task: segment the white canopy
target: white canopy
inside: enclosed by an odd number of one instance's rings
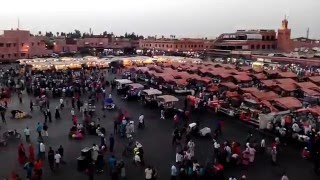
[[[170,95],[161,95],[163,96],[158,96],[157,98],[162,100],[166,103],[167,102],[176,102],[180,100],[174,96]]]
[[[148,95],[161,95],[162,93],[160,90],[156,89],[147,89],[142,91]]]

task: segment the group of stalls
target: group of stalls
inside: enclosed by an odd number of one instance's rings
[[[55,70],[64,70],[71,69],[92,68],[105,68],[109,67],[110,62],[103,59],[101,59],[94,57],[74,58],[68,58],[64,57],[59,59],[55,58],[45,58],[27,59],[23,59],[19,60],[21,68],[22,67],[26,69],[24,70],[36,70],[40,71]]]
[[[146,86],[139,83],[134,83],[133,81],[126,79],[115,79],[116,85],[117,90],[118,94],[123,95],[124,99],[137,99],[142,101],[144,105],[150,106],[154,106],[159,107],[165,109],[167,114],[170,111],[174,111],[175,109],[175,104],[178,100],[179,99],[174,96],[170,95],[163,95],[162,91],[153,88],[149,88]],[[106,100],[105,104],[106,106],[110,104],[110,97]]]

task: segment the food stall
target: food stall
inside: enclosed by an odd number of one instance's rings
[[[135,98],[139,98],[142,90],[144,89],[144,86],[142,84],[136,83],[131,83],[133,84],[128,84],[126,88],[127,90],[126,95],[127,99]]]
[[[132,84],[133,82],[131,80],[125,79],[115,79],[117,92],[120,94],[125,93],[126,89],[126,87],[128,84]]]
[[[142,91],[141,96],[143,101],[145,105],[149,104],[150,105],[157,104],[157,96],[158,96],[162,95],[162,91],[158,90],[159,89],[155,89],[151,88],[153,89],[146,89]]]

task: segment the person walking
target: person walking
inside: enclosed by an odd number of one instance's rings
[[[59,146],[58,151],[61,156],[61,163],[64,164],[65,164],[65,162],[63,158],[64,156],[64,149],[61,144],[60,147]]]
[[[38,133],[38,136],[41,140],[42,138],[42,133],[41,135],[43,128],[42,126],[39,121],[36,126],[36,129]]]
[[[54,152],[52,148],[53,147],[49,147],[48,156],[48,160],[51,171],[55,170],[54,169],[54,161],[55,157]]]
[[[64,102],[63,98],[60,98],[60,109],[62,110],[64,107]]]
[[[49,122],[51,123],[52,121],[52,115],[50,109],[48,107],[47,112],[47,114]]]
[[[55,156],[54,154],[55,165],[56,169],[59,169],[59,167],[61,160],[62,157],[61,156],[59,153],[59,151],[56,151]]]
[[[288,175],[287,177],[286,173],[284,173],[281,178],[281,180],[289,180]]]
[[[271,155],[272,165],[276,165],[277,163],[277,149],[275,145],[273,148],[272,146]]]
[[[32,144],[29,144],[29,149],[28,147],[29,153],[29,160],[30,162],[34,162],[35,158],[34,146],[33,148]]]
[[[56,107],[55,113],[55,117],[56,121],[57,119],[61,119],[59,109],[60,108]]]
[[[18,160],[21,165],[25,164],[26,158],[27,160],[25,150],[23,143],[19,143],[21,144],[18,146]]]
[[[40,142],[39,147],[39,159],[40,159],[44,160],[45,158],[45,154],[46,150],[45,145],[43,142]]]
[[[25,163],[24,167],[23,167],[27,174],[26,178],[27,180],[31,180],[32,176],[32,172],[34,165],[32,162],[33,161],[28,161],[30,162]]]
[[[28,126],[24,129],[24,133],[26,140],[27,143],[30,143],[30,128],[29,130]]]
[[[153,171],[151,167],[152,166],[148,166],[145,170],[145,180],[151,180],[152,179]]]
[[[31,113],[33,110],[33,105],[34,107],[33,102],[34,101],[30,100],[30,105],[29,105]]]
[[[6,124],[5,113],[5,111],[1,111],[0,113],[2,120],[3,123]]]
[[[35,161],[34,166],[35,176],[36,174],[37,179],[41,180],[42,174],[43,174],[42,165],[42,161],[39,159]]]
[[[173,164],[171,167],[171,180],[177,180],[177,169],[175,165]]]
[[[109,141],[109,146],[110,150],[109,148],[110,152],[113,152],[115,141],[113,134],[110,134]]]
[[[43,128],[44,136],[47,137],[48,137],[48,127],[46,122],[43,123]]]
[[[100,152],[99,152],[96,163],[95,162],[96,168],[96,172],[98,173],[102,173],[103,172],[103,168],[105,164],[104,158],[102,153]]]
[[[160,119],[163,120],[165,119],[164,111],[165,110],[161,109],[160,114]]]
[[[138,128],[143,129],[144,129],[145,125],[144,119],[144,115],[142,113],[139,117],[139,121]]]

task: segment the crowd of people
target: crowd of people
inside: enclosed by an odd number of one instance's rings
[[[91,157],[86,170],[89,179],[93,180],[96,173],[102,173],[107,169],[112,180],[127,179],[126,165],[123,158],[128,155],[136,166],[144,167],[144,179],[157,179],[158,175],[156,168],[145,162],[144,147],[141,143],[135,140],[135,128],[142,130],[146,127],[144,113],[132,119],[126,110],[119,110],[118,117],[114,120],[113,133],[107,135],[106,131],[100,124],[100,117],[95,122],[93,113],[86,104],[93,101],[103,103],[105,96],[111,97],[110,93],[114,88],[114,82],[107,81],[105,70],[94,69],[90,70],[85,69],[77,71],[68,70],[64,72],[27,72],[24,77],[20,76],[13,69],[1,75],[9,79],[5,81],[1,77],[1,83],[17,94],[20,103],[24,101],[21,91],[25,88],[27,94],[35,97],[30,102],[30,112],[34,112],[37,105],[43,116],[44,122],[37,122],[34,129],[37,133],[37,142],[31,142],[32,133],[28,126],[23,131],[28,148],[22,143],[18,147],[18,162],[25,171],[27,175],[19,175],[13,171],[9,179],[15,180],[25,176],[28,179],[42,179],[44,169],[43,164],[47,160],[50,170],[56,173],[62,170],[61,165],[65,164],[64,150],[63,146],[47,148],[46,141],[50,136],[49,129],[54,120],[61,120],[61,113],[66,113],[70,108],[70,136],[82,139],[88,131],[100,138],[100,145],[94,143],[91,148]],[[252,132],[248,132],[248,136],[244,142],[237,142],[233,140],[223,140],[219,138],[223,131],[223,122],[219,121],[214,132],[212,143],[213,152],[208,157],[208,162],[201,162],[197,160],[196,145],[193,135],[187,125],[194,121],[189,118],[192,111],[186,107],[182,113],[174,115],[173,120],[174,126],[172,144],[175,148],[175,159],[171,167],[171,179],[190,180],[213,179],[222,180],[226,179],[233,180],[246,180],[246,174],[239,177],[225,177],[225,169],[241,166],[245,169],[250,169],[251,164],[254,164],[256,154],[260,153],[264,158],[269,158],[272,165],[277,165],[280,151],[283,145],[287,142],[282,133],[272,141],[269,147],[266,142],[266,138],[259,139],[255,137]],[[318,151],[320,142],[318,132],[311,128],[308,135],[307,147],[303,148],[302,157],[312,159],[315,164],[315,171],[319,170],[319,159],[313,159],[320,156]],[[122,152],[123,157],[116,157],[114,148],[116,136],[123,138],[128,144]],[[55,98],[59,98],[59,106],[55,107],[54,119],[51,113],[51,101]],[[160,119],[165,120],[164,110],[161,110]],[[285,171],[281,180],[289,180]],[[292,126],[294,132],[299,128]],[[82,117],[83,122],[78,121]],[[197,95],[202,96],[200,91]],[[138,122],[136,127],[134,121]],[[198,120],[194,122],[199,124]]]

